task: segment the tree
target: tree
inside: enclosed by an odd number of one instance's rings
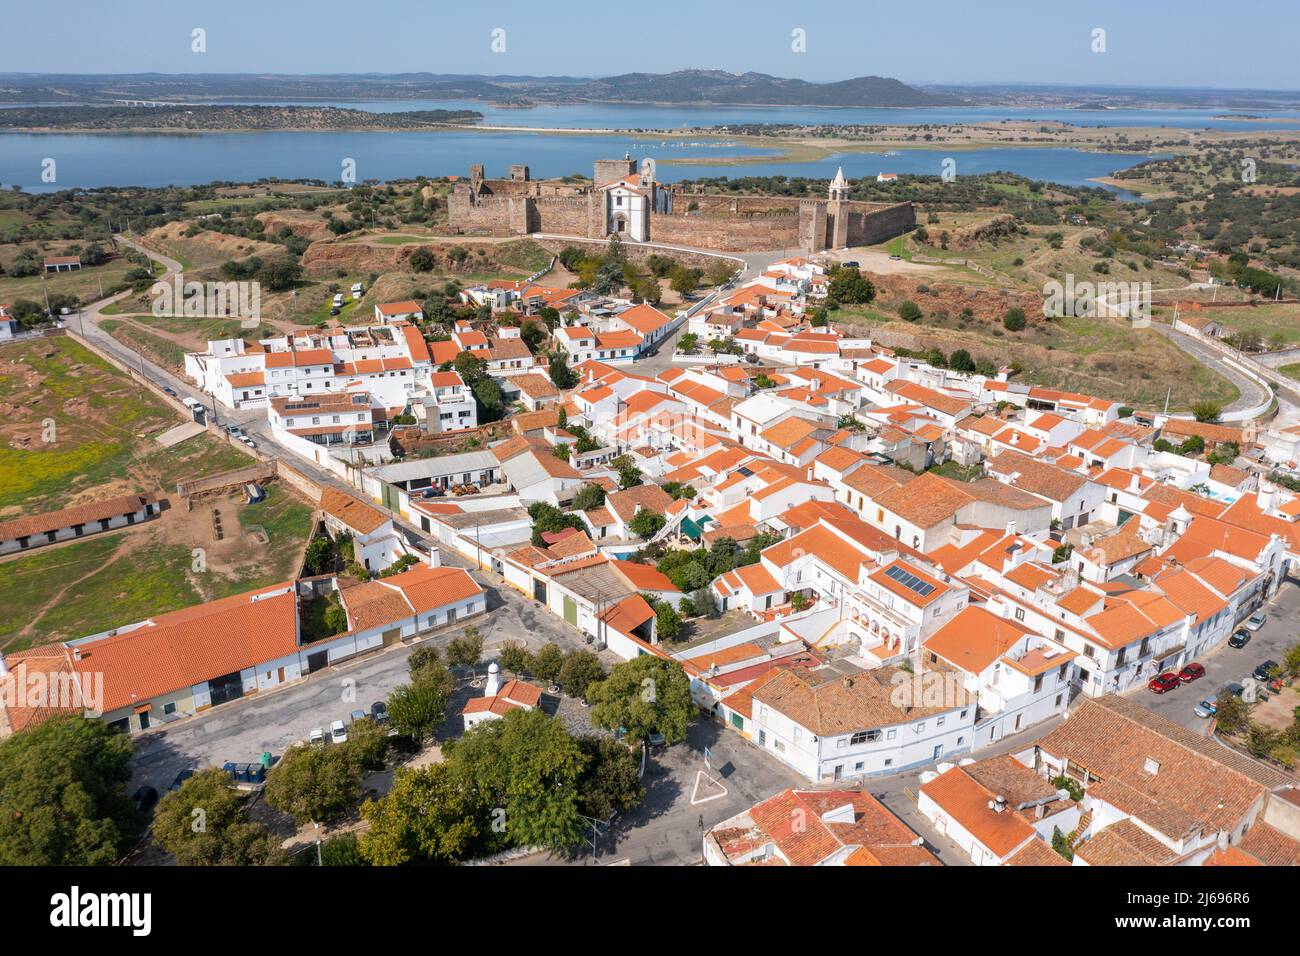
[[[550,354],[548,365],[548,374],[556,388],[563,390],[571,389],[577,386],[580,376],[567,364],[567,353],[561,349],[557,349]]]
[[[110,865],[122,855],[139,832],[139,821],[123,790],[130,778],[131,743],[128,737],[99,720],[79,717],[60,717],[21,731],[0,743],[0,865]]]
[[[305,569],[308,575],[316,575],[324,573],[332,568],[334,553],[333,543],[329,537],[321,536],[312,539],[305,551],[304,560]]]
[[[441,664],[441,654],[437,647],[429,643],[425,643],[418,646],[412,650],[408,657],[408,670],[413,681],[419,679],[419,672],[430,666]]]
[[[1217,711],[1215,717],[1217,727],[1221,732],[1231,735],[1238,733],[1245,729],[1248,722],[1248,707],[1244,701],[1226,689],[1220,691],[1216,699]]]
[[[281,291],[289,289],[300,281],[302,273],[301,266],[294,258],[287,256],[279,256],[264,263],[257,273],[257,280],[271,291]]]
[[[531,657],[525,644],[520,641],[514,641],[503,645],[498,654],[498,660],[501,667],[516,674],[527,672],[531,664]]]
[[[551,683],[555,682],[558,678],[564,662],[564,654],[556,643],[550,642],[545,645],[530,659],[529,668],[532,674],[541,680]]]
[[[606,736],[586,735],[578,738],[578,744],[587,762],[578,783],[580,813],[590,818],[604,821],[609,819],[617,812],[631,809],[640,803],[645,794],[639,775],[639,762],[635,753],[625,745]]]
[[[631,740],[643,740],[652,732],[661,733],[669,744],[684,740],[688,723],[694,711],[689,681],[678,662],[647,654],[615,665],[610,674],[604,681],[591,685],[588,692],[593,724],[610,730],[625,729]]]
[[[604,679],[606,675],[604,667],[595,653],[584,650],[576,650],[565,655],[557,676],[558,682],[566,694],[572,697],[585,699],[588,687],[593,683]]]
[[[453,863],[470,858],[490,834],[488,804],[480,793],[461,786],[445,764],[436,764],[413,770],[398,770],[390,793],[380,800],[368,800],[361,806],[361,816],[370,824],[359,840],[359,853],[370,865],[387,866],[420,863]]]
[[[964,349],[958,349],[953,352],[949,358],[949,367],[954,371],[970,373],[976,371],[976,366],[969,352]]]
[[[409,262],[413,271],[422,273],[431,271],[436,263],[433,255],[430,250],[422,247],[414,250],[409,259]]]
[[[341,747],[324,747],[304,745],[290,747],[269,774],[265,786],[264,795],[268,805],[291,815],[299,826],[312,822],[327,823],[342,819],[360,798],[360,771],[349,758],[347,750],[353,744],[349,735],[349,741]]]
[[[572,499],[571,508],[575,511],[591,511],[604,505],[606,497],[604,489],[599,485],[592,483],[584,486]]]
[[[915,322],[921,317],[922,313],[916,303],[910,300],[905,300],[898,306],[898,313],[900,317],[906,321]]]
[[[674,641],[679,637],[681,629],[681,619],[674,607],[666,602],[661,602],[656,607],[656,634],[660,639]]]
[[[637,536],[644,539],[653,538],[664,526],[666,519],[662,514],[644,508],[636,513],[629,525],[629,529]]]
[[[321,866],[361,866],[366,865],[366,861],[360,852],[358,839],[356,833],[343,833],[324,841],[321,845]]]
[[[1026,326],[1026,317],[1023,309],[1016,307],[1007,310],[1003,317],[1003,327],[1009,331],[1018,332],[1023,330]]]
[[[449,695],[445,683],[430,678],[397,687],[388,698],[388,708],[391,724],[397,732],[410,737],[421,746],[430,738],[445,719]]]
[[[537,845],[563,851],[580,840],[584,825],[579,814],[577,783],[586,763],[581,747],[562,725],[542,711],[514,709],[497,720],[482,722],[456,740],[447,742],[444,752],[446,764],[460,785],[485,795],[490,806],[504,810],[505,834],[517,846]]]
[[[1287,673],[1291,675],[1300,675],[1300,642],[1289,648],[1285,653],[1282,663]]]
[[[1220,417],[1222,412],[1222,408],[1219,404],[1206,400],[1195,403],[1192,410],[1197,422],[1216,422]]]
[[[482,654],[484,638],[477,628],[471,625],[458,637],[449,642],[447,649],[447,663],[452,666],[468,667],[477,664]]]
[[[839,268],[832,273],[828,286],[828,296],[831,301],[842,304],[865,304],[874,300],[876,291],[873,283],[855,269]]]
[[[276,839],[264,825],[248,822],[245,818],[243,800],[226,773],[219,768],[208,768],[187,779],[178,791],[166,794],[159,803],[153,821],[152,831],[156,842],[182,866],[213,865],[263,865],[283,862],[283,855]]]
[[[621,455],[611,460],[610,465],[618,472],[620,488],[624,490],[642,484],[642,474],[628,455]]]
[[[709,619],[717,618],[719,614],[719,609],[711,589],[707,587],[702,587],[694,591],[691,595],[692,605],[696,615]]]
[[[535,352],[546,336],[546,329],[536,321],[525,321],[520,328],[520,336],[528,348],[530,352]]]
[[[699,273],[695,270],[678,267],[673,269],[670,278],[670,288],[683,297],[687,297],[693,294],[699,286]]]

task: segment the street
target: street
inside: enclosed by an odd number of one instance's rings
[[[1190,684],[1180,686],[1163,694],[1157,694],[1143,687],[1127,695],[1143,706],[1200,733],[1208,733],[1210,720],[1196,717],[1192,708],[1202,699],[1215,697],[1220,687],[1230,682],[1243,682],[1258,664],[1267,659],[1281,662],[1286,651],[1300,639],[1300,584],[1289,578],[1283,581],[1276,598],[1262,609],[1268,616],[1262,629],[1254,633],[1247,647],[1239,649],[1230,648],[1225,641],[1211,655],[1197,659],[1206,669],[1206,676]]]

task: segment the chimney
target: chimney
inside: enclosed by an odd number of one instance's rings
[[[1006,528],[1006,534],[1010,536],[1016,534],[1016,523],[1014,520],[1008,522]]]
[[[485,687],[485,697],[494,697],[499,693],[500,687],[500,669],[497,661],[492,661],[488,669],[487,681]]]
[[[846,689],[851,689],[854,685],[854,681],[852,676],[847,675],[842,678],[842,686]]]

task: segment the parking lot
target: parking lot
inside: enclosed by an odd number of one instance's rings
[[[1199,701],[1217,696],[1218,689],[1231,682],[1242,683],[1260,663],[1267,659],[1281,662],[1288,648],[1300,641],[1300,585],[1288,578],[1283,584],[1272,602],[1263,608],[1267,616],[1266,622],[1245,647],[1240,649],[1230,648],[1225,641],[1215,652],[1197,660],[1207,669],[1205,677],[1162,694],[1157,694],[1145,688],[1132,692],[1131,697],[1145,707],[1194,730],[1207,733],[1211,721],[1196,716],[1192,710]]]
[[[305,740],[314,727],[328,728],[332,720],[346,719],[354,709],[368,709],[373,701],[386,700],[391,691],[408,679],[407,658],[413,646],[397,645],[332,667],[297,683],[279,689],[242,698],[138,738],[133,763],[132,788],[147,783],[162,791],[181,769],[254,761],[266,750],[279,757],[289,745]],[[534,650],[553,640],[567,650],[587,647],[578,632],[509,589],[490,591],[488,616],[470,622],[484,637],[484,659],[494,657],[503,644],[521,640]],[[463,632],[463,626],[438,631],[423,640],[441,648]]]

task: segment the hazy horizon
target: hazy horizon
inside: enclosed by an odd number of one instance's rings
[[[874,74],[920,85],[1037,85],[1174,89],[1296,91],[1289,24],[1300,25],[1300,15],[1288,0],[1257,0],[1246,15],[1234,16],[1208,0],[1136,5],[1118,0],[1097,0],[1086,9],[1022,0],[977,4],[938,0],[922,5],[871,8],[848,0],[826,0],[799,8],[774,0],[723,0],[705,5],[673,0],[622,10],[615,23],[595,4],[542,5],[514,0],[454,12],[413,0],[377,0],[361,7],[351,0],[267,3],[257,0],[229,0],[218,7],[189,9],[163,0],[136,0],[126,5],[107,5],[95,0],[64,0],[56,28],[40,5],[25,5],[5,11],[11,43],[3,66],[10,75],[252,74],[289,76],[423,73],[498,76],[604,76],[697,69],[757,72],[821,83]],[[193,50],[194,30],[204,30],[204,51]],[[1105,52],[1096,52],[1096,30],[1104,30]],[[802,53],[791,34],[802,30]]]

